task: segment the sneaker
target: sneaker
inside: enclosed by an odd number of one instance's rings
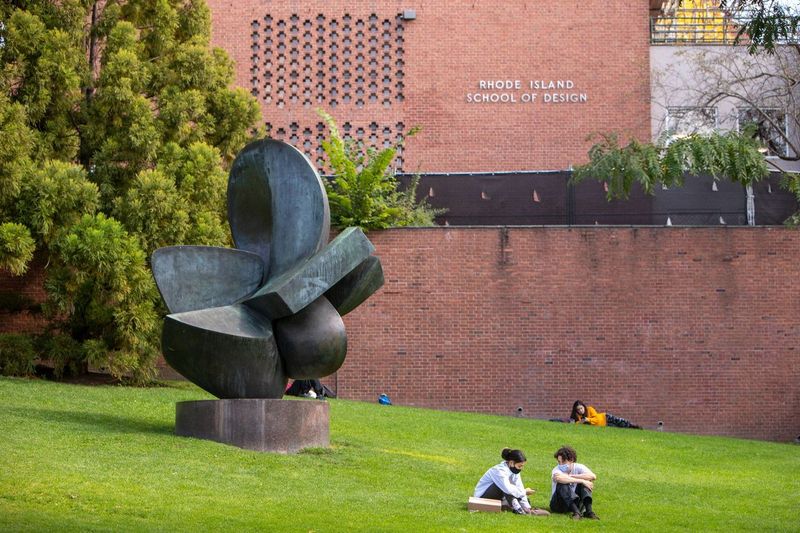
[[[572,514],[572,518],[574,521],[578,521],[582,519],[582,517],[580,513],[579,512],[575,512]]]
[[[598,516],[593,512],[588,512],[583,515],[584,518],[595,520],[600,520]]]
[[[550,514],[549,512],[543,509],[536,508],[532,508],[530,512],[531,515],[540,516],[549,516]]]

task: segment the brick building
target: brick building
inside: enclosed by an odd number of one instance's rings
[[[647,0],[577,1],[546,2],[507,0],[492,3],[454,0],[438,2],[372,1],[209,0],[213,16],[213,43],[227,50],[236,63],[237,82],[258,97],[271,134],[303,149],[314,160],[320,158],[319,140],[327,133],[315,110],[319,107],[333,114],[346,134],[376,146],[395,140],[413,126],[421,126],[422,132],[410,139],[398,165],[409,172],[485,172],[531,170],[562,170],[586,159],[589,134],[617,130],[645,139],[650,137],[649,14]]]
[[[236,82],[257,96],[269,135],[292,143],[324,169],[321,144],[328,130],[316,111],[319,107],[335,116],[344,135],[378,148],[398,141],[411,127],[420,126],[421,132],[408,139],[395,161],[395,171],[422,174],[421,191],[432,205],[449,209],[439,222],[451,224],[651,224],[710,225],[779,224],[797,208],[793,195],[781,194],[775,178],[761,197],[736,184],[713,185],[710,177],[691,180],[683,191],[656,191],[654,198],[636,193],[628,202],[607,203],[604,190],[590,183],[573,188],[567,184],[572,165],[585,162],[595,134],[612,132],[646,141],[669,132],[683,135],[701,122],[700,127],[734,129],[754,114],[729,99],[719,102],[719,110],[698,102],[690,76],[703,77],[685,57],[690,51],[719,49],[721,53],[747,56],[745,47],[730,47],[736,29],[711,0],[674,1],[638,0],[541,2],[510,0],[494,3],[449,0],[443,2],[363,1],[341,2],[298,2],[286,0],[209,0],[213,24],[212,43],[225,49],[236,63]],[[778,118],[792,115],[772,110]]]
[[[651,20],[652,133],[654,138],[667,138],[693,133],[706,133],[716,130],[741,130],[748,124],[757,125],[757,135],[761,138],[769,166],[774,170],[799,171],[800,167],[794,159],[800,150],[800,117],[799,94],[794,80],[798,73],[798,50],[788,42],[780,42],[772,54],[750,54],[745,42],[735,45],[739,29],[736,16],[718,9],[716,0],[671,0],[663,2],[664,8],[652,11]]]

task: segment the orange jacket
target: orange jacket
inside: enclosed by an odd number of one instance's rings
[[[587,406],[586,411],[584,418],[575,423],[589,423],[590,425],[601,426],[607,426],[606,417],[606,413],[603,412],[599,413],[591,406]]]

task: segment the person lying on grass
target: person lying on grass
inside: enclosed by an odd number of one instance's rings
[[[533,489],[524,487],[520,474],[526,463],[526,458],[523,452],[517,449],[504,448],[501,453],[503,461],[488,470],[479,480],[474,491],[474,497],[501,500],[504,510],[511,510],[516,514],[549,515],[547,511],[540,509],[533,508],[528,500],[528,496],[535,492]]]
[[[552,486],[550,506],[551,513],[571,513],[574,520],[585,518],[599,520],[598,516],[594,513],[592,507],[594,482],[597,477],[589,468],[582,464],[576,463],[577,457],[576,451],[568,446],[563,446],[556,451],[554,455],[558,464],[552,469]]]
[[[635,429],[642,429],[641,427],[611,413],[599,412],[592,406],[588,406],[578,399],[573,405],[570,417],[570,421],[574,422],[599,426],[610,426]]]

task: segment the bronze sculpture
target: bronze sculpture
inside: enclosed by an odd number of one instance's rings
[[[165,319],[161,345],[166,361],[186,378],[219,398],[282,398],[288,379],[320,378],[335,372],[344,362],[347,344],[342,316],[360,304],[384,283],[380,260],[371,254],[375,249],[359,228],[347,228],[329,243],[330,214],[325,189],[316,170],[304,154],[286,143],[267,139],[251,143],[238,154],[232,166],[228,186],[228,216],[236,249],[195,246],[177,246],[157,249],[152,258],[152,272],[170,313]]]

